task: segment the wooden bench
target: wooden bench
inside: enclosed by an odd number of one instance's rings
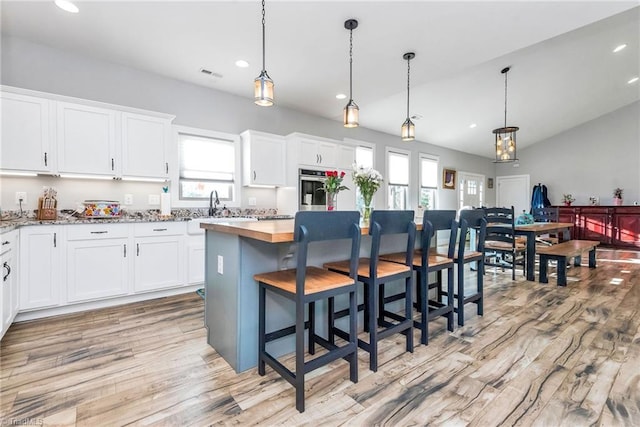
[[[537,250],[540,258],[540,268],[539,281],[542,283],[548,283],[547,268],[549,260],[557,260],[557,286],[566,286],[566,270],[568,258],[574,257],[574,266],[580,266],[582,253],[589,251],[589,268],[596,268],[596,247],[601,243],[597,241],[581,240],[571,240],[551,246],[541,248]]]

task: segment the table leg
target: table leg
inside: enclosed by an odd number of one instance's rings
[[[566,272],[567,264],[567,257],[558,257],[557,262],[557,285],[560,286],[566,286],[567,282]]]
[[[581,255],[578,255],[574,257],[574,266],[577,267],[581,266]]]
[[[546,256],[541,254],[540,259],[540,266],[539,279],[540,283],[548,283],[547,268],[548,260]]]
[[[526,265],[527,263],[526,270],[526,277],[528,281],[535,281],[535,233],[531,232],[526,232],[527,246],[527,252],[526,256],[527,258]]]
[[[594,247],[593,249],[589,251],[589,267],[592,268],[596,268],[596,250]]]

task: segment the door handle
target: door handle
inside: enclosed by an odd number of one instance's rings
[[[46,166],[48,165],[47,152],[45,152],[44,155],[44,165]]]
[[[168,174],[168,162],[165,162],[165,166],[166,174]]]
[[[124,246],[124,256],[126,259],[127,253],[127,246],[126,244],[122,245]]]
[[[158,229],[153,229],[154,233],[155,232],[167,231],[167,228],[156,228]]]
[[[111,161],[111,166],[113,172],[114,169],[114,158],[112,158]]]
[[[53,236],[53,244],[54,248],[57,247],[57,233],[54,233]]]
[[[8,271],[6,273],[3,277],[3,281],[6,281],[8,278],[11,272],[11,268],[6,261],[5,263],[4,261],[3,267]]]
[[[139,248],[139,244],[136,244],[136,256],[139,256],[140,251]]]
[[[94,231],[90,232],[90,234],[105,234],[109,232],[107,231]]]
[[[254,182],[257,178],[257,175],[255,169],[253,172],[253,176]]]

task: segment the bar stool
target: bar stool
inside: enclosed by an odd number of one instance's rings
[[[455,245],[458,226],[455,220],[456,211],[426,211],[423,218],[421,244],[421,249],[416,250],[413,255],[412,264],[413,269],[416,273],[418,284],[416,288],[416,307],[421,314],[420,321],[415,321],[413,325],[421,330],[421,343],[427,345],[429,336],[428,327],[428,322],[441,316],[447,318],[447,330],[453,331],[454,307],[453,303],[454,267],[453,253]],[[452,230],[450,240],[447,256],[440,255],[430,250],[432,238],[436,230]],[[380,259],[393,262],[403,262],[404,252],[386,255],[381,255]],[[447,270],[448,275],[447,284],[447,291],[442,292],[442,270]],[[428,290],[437,287],[437,300],[429,299]],[[428,281],[429,273],[437,273],[437,281],[429,285]],[[443,303],[443,295],[447,295],[447,304]],[[395,296],[388,297],[387,301],[395,300]]]
[[[484,209],[460,210],[460,228],[458,246],[454,256],[454,261],[457,266],[458,277],[457,278],[457,294],[454,295],[457,301],[457,307],[455,307],[459,326],[464,326],[464,305],[470,303],[475,303],[477,306],[477,314],[483,316],[483,285],[484,263],[484,246],[487,224]],[[465,295],[464,282],[465,265],[473,262],[477,262],[477,267],[476,272],[477,280],[476,293],[469,295]],[[476,230],[477,234],[475,241],[475,246],[466,251],[466,234],[472,229]]]
[[[350,363],[350,380],[355,383],[358,379],[357,366],[357,344],[356,337],[357,329],[356,280],[361,234],[358,224],[360,215],[358,211],[327,212],[308,211],[296,213],[294,225],[294,241],[297,245],[296,252],[296,268],[254,275],[259,287],[259,337],[258,370],[259,375],[265,375],[265,365],[269,365],[285,379],[294,386],[296,393],[296,407],[300,412],[304,412],[304,380],[306,374],[337,359],[343,358]],[[349,294],[349,338],[347,344],[337,347],[333,338],[327,340],[315,334],[315,301],[334,297],[340,294]],[[340,274],[319,268],[307,265],[309,243],[350,238],[350,260],[346,261],[346,274]],[[275,331],[267,333],[266,326],[265,306],[267,290],[289,299],[295,302],[295,325]],[[266,343],[295,333],[295,372],[292,372],[266,350]],[[308,339],[308,353],[314,356],[316,342],[329,351],[305,363],[304,336],[306,328],[309,328]],[[305,305],[308,305],[308,322],[304,319]]]
[[[371,244],[370,258],[360,258],[356,279],[364,284],[364,314],[365,322],[364,329],[369,335],[369,343],[358,338],[358,346],[368,352],[370,356],[370,370],[377,372],[378,342],[383,339],[397,333],[403,333],[406,337],[406,351],[413,352],[412,285],[413,275],[411,266],[415,241],[414,211],[404,211],[374,210],[371,215],[369,233],[372,237]],[[406,244],[405,259],[403,263],[390,262],[381,260],[379,256],[381,237],[394,234],[406,234]],[[385,310],[384,291],[385,283],[404,279],[405,285],[405,311],[404,316]],[[323,264],[325,268],[331,271],[342,273],[349,273],[349,261],[337,261]],[[342,316],[342,312],[337,312],[330,320],[330,331],[337,336],[351,340],[353,336],[351,333],[347,334],[335,326],[335,320]],[[334,312],[334,304],[331,297],[329,303],[329,312]],[[390,323],[386,318],[396,321]]]

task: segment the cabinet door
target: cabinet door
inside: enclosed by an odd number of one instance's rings
[[[311,140],[301,139],[299,142],[299,163],[307,165],[320,165],[320,156],[318,150],[318,142]]]
[[[167,157],[169,134],[168,136],[169,121],[164,119],[128,113],[122,113],[122,148],[123,158],[122,175],[134,177],[167,178],[169,169]]]
[[[614,229],[613,244],[618,246],[631,247],[640,247],[640,214],[626,213],[616,213],[614,223]]]
[[[584,208],[581,212],[581,221],[580,239],[587,240],[592,240],[599,241],[604,244],[611,244],[612,240],[611,225],[611,216],[607,211],[607,209],[597,210],[595,209],[587,211]]]
[[[50,135],[49,116],[50,100],[10,93],[0,92],[1,112],[0,165],[0,169],[7,170],[32,171],[37,172],[53,172],[53,158],[50,143]]]
[[[286,172],[285,168],[286,160],[286,142],[284,138],[276,135],[267,135],[250,131],[242,134],[243,154],[244,185],[263,185],[284,186],[286,183]]]
[[[558,222],[571,223],[575,225],[570,229],[570,239],[580,239],[580,230],[579,226],[576,226],[577,222],[577,217],[576,208],[570,207],[559,207]]]
[[[164,236],[162,237],[145,237],[137,238],[135,243],[134,280],[134,290],[137,292],[148,291],[178,286],[183,283],[182,277],[182,269],[183,261],[182,254],[183,236]]]
[[[20,309],[24,310],[56,306],[60,304],[61,269],[63,240],[61,236],[61,228],[56,226],[34,226],[20,229],[19,283],[20,295]]]
[[[317,151],[319,156],[319,164],[326,168],[335,168],[337,164],[337,154],[336,156],[337,145],[333,143],[319,142],[317,147]]]
[[[119,176],[121,167],[116,145],[116,111],[68,103],[58,102],[57,117],[58,171],[64,173],[74,173],[100,175]]]
[[[192,236],[187,239],[189,239],[187,253],[187,284],[200,284],[204,283],[205,259],[205,253],[204,236]]]
[[[128,251],[126,238],[119,238],[115,239],[85,240],[67,241],[67,302],[77,302],[115,296],[125,295],[128,291]]]
[[[2,288],[0,294],[0,313],[2,325],[0,325],[2,331],[0,337],[4,334],[11,324],[17,312],[16,302],[17,296],[17,284],[15,279],[17,272],[15,260],[16,255],[15,251],[11,250],[3,254],[0,260],[0,264],[2,264],[2,281],[0,285]]]
[[[351,146],[343,145],[338,145],[336,152],[337,157],[336,164],[337,168],[342,169],[351,176],[353,164],[355,161],[355,147]]]

